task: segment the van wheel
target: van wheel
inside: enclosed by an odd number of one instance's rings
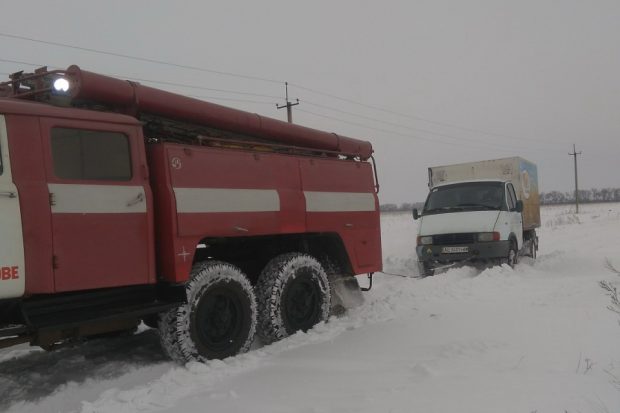
[[[167,354],[176,361],[182,363],[194,360],[201,361],[226,358],[248,350],[253,340],[256,327],[256,301],[249,281],[243,272],[231,264],[213,261],[196,264],[192,270],[191,278],[186,287],[188,303],[161,315],[159,326],[162,345]]]
[[[516,245],[515,241],[511,241],[510,248],[507,257],[503,260],[502,261],[503,264],[507,264],[508,265],[512,268],[514,268],[518,261],[518,254]]]
[[[271,260],[264,269],[259,277],[256,288],[258,311],[258,334],[262,341],[268,344],[288,336],[300,330],[307,331],[319,322],[327,320],[329,315],[331,298],[328,278],[321,264],[312,256],[301,253],[286,253]]]

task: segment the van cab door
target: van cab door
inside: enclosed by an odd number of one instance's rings
[[[41,123],[47,162],[46,167],[52,222],[54,284],[56,292],[125,286],[154,282],[154,253],[152,219],[152,198],[146,174],[146,162],[142,140],[138,126],[89,121],[44,119]]]
[[[19,204],[19,195],[12,178],[6,126],[4,116],[0,115],[0,299],[19,297],[23,295],[25,287],[24,251],[21,215]]]
[[[506,197],[508,208],[510,231],[516,235],[517,240],[518,244],[517,248],[521,249],[523,242],[523,231],[522,216],[521,212],[517,212],[517,199],[515,191],[512,183],[506,183]]]

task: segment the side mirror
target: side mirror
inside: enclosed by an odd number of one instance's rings
[[[522,200],[518,200],[516,203],[516,209],[515,207],[516,212],[520,213],[523,212],[523,206],[524,208],[523,202]]]
[[[416,220],[420,217],[419,213],[417,208],[414,208],[413,211],[413,219]]]

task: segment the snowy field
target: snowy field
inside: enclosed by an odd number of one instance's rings
[[[94,341],[82,346],[49,353],[22,345],[0,351],[0,411],[17,412],[263,412],[278,413],[368,412],[481,413],[487,412],[552,413],[620,413],[620,317],[606,308],[611,302],[597,283],[606,280],[620,286],[620,278],[605,266],[606,257],[620,270],[620,204],[583,205],[578,217],[566,207],[544,207],[538,260],[522,258],[516,268],[498,267],[481,271],[470,268],[453,269],[445,273],[425,279],[378,274],[364,305],[305,334],[301,333],[267,347],[256,343],[250,352],[231,359],[181,367],[165,360],[154,332],[146,329],[130,337]],[[385,272],[410,276],[417,275],[414,249],[416,224],[408,214],[385,214],[382,219]]]

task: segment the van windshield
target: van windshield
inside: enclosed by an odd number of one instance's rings
[[[461,211],[486,210],[500,210],[505,208],[504,184],[501,182],[469,182],[442,186],[432,189],[427,199],[424,207],[423,214],[431,214]]]

